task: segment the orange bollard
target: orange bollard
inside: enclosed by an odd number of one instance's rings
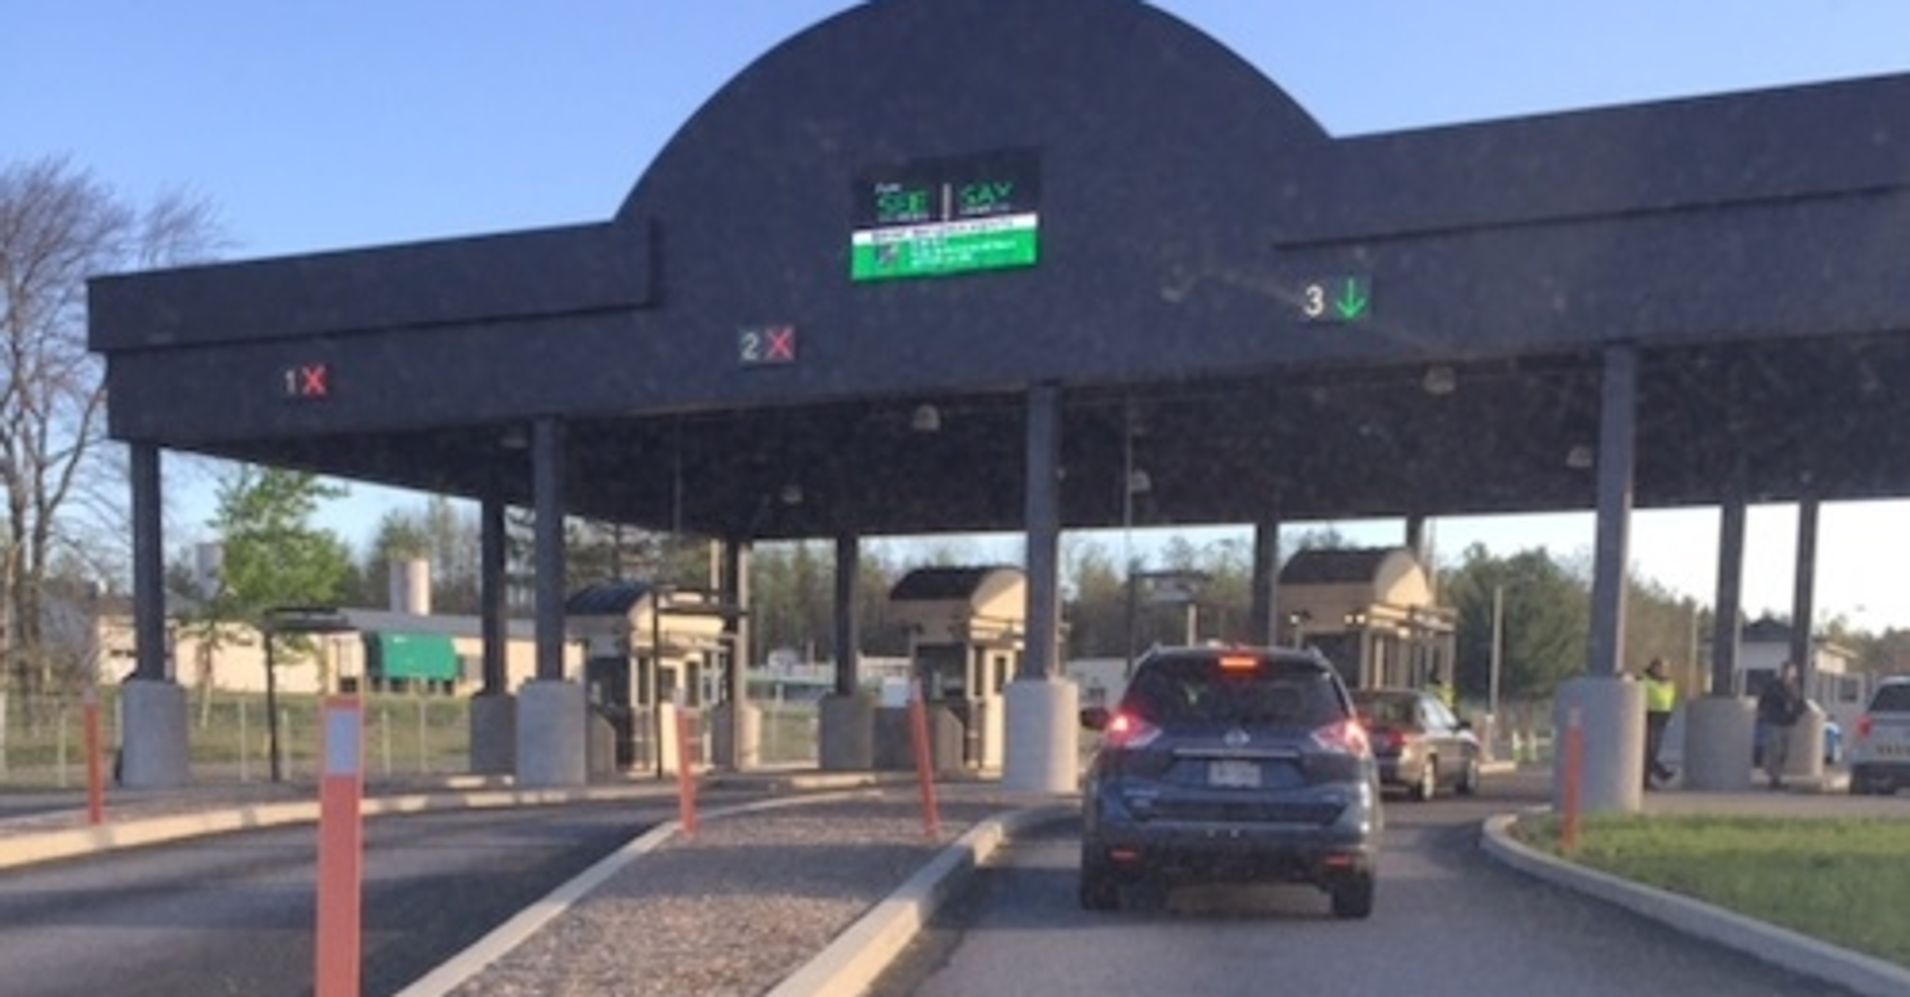
[[[926,708],[921,681],[917,678],[912,684],[909,708],[914,752],[920,787],[924,830],[930,839],[940,839],[938,807],[936,797]]]
[[[83,720],[88,794],[87,801],[87,820],[89,825],[98,826],[104,822],[104,773],[100,710],[97,689],[90,686],[83,693]]]
[[[356,696],[327,697],[324,707],[317,880],[315,959],[315,997],[359,997],[361,981],[361,954],[363,738],[362,707]]]
[[[1583,739],[1580,707],[1571,707],[1568,712],[1567,728],[1565,732],[1564,757],[1565,769],[1561,811],[1560,845],[1562,853],[1571,854],[1576,848],[1578,835],[1580,792],[1583,757]]]
[[[690,712],[679,698],[676,711],[677,767],[677,776],[679,803],[679,818],[682,832],[687,837],[693,838],[697,832],[696,785],[692,767],[691,748],[692,741]]]

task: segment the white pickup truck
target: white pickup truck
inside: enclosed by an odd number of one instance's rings
[[[1851,793],[1859,795],[1876,794],[1887,795],[1910,786],[1910,677],[1884,679],[1876,689],[1867,710],[1858,720],[1849,751]]]

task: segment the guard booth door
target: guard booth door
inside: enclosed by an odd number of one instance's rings
[[[610,723],[614,732],[614,763],[619,770],[630,769],[637,761],[636,728],[632,694],[632,671],[630,659],[625,656],[604,656],[587,659],[585,670],[587,696],[592,708]]]
[[[967,644],[918,644],[915,648],[915,667],[923,686],[924,699],[928,705],[946,708],[963,726],[963,762],[971,766],[979,764],[980,746],[973,690],[978,688],[972,670],[972,657]]]

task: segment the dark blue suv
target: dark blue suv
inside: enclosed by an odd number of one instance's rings
[[[1116,711],[1094,708],[1082,711],[1083,726],[1103,732],[1103,742],[1090,770],[1085,796],[1079,900],[1086,909],[1118,908],[1123,885],[1145,879],[1310,882],[1330,894],[1334,915],[1351,919],[1370,916],[1374,900],[1376,855],[1381,813],[1374,757],[1345,688],[1330,664],[1315,654],[1282,650],[1188,648],[1153,651],[1139,663]]]

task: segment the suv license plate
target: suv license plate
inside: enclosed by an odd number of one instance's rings
[[[1208,773],[1208,784],[1213,787],[1238,788],[1259,788],[1261,784],[1261,773],[1259,764],[1249,761],[1222,760],[1210,762]]]

